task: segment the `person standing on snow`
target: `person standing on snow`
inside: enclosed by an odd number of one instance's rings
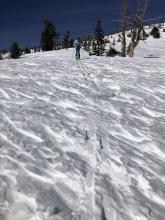
[[[74,41],[74,46],[76,50],[76,60],[80,60],[80,53],[81,45],[80,38],[76,38],[78,39]]]

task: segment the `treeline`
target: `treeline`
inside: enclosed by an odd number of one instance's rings
[[[17,42],[13,42],[8,52],[6,49],[4,49],[0,50],[0,60],[4,59],[5,58],[9,58],[16,59],[23,55],[32,53],[49,51],[56,50],[73,48],[74,46],[74,40],[76,39],[70,38],[71,31],[67,30],[63,35],[63,41],[62,39],[61,43],[59,39],[60,33],[57,31],[56,26],[52,21],[46,20],[45,20],[43,24],[43,29],[41,33],[40,40],[40,46],[35,46],[30,48],[26,47],[24,48],[20,48],[19,44]],[[100,19],[98,19],[96,23],[96,26],[93,33],[92,34],[88,34],[80,39],[84,50],[86,51],[91,55],[101,56],[102,55],[111,56],[115,56],[117,55],[122,56],[122,50],[121,52],[116,50],[115,47],[116,43],[123,43],[121,33],[117,34],[118,38],[117,40],[113,35],[114,33],[109,34],[105,34],[103,30],[102,23]],[[158,26],[154,25],[152,28],[151,32],[149,34],[145,32],[145,28],[141,33],[140,41],[141,40],[146,40],[149,36],[153,36],[155,38],[160,38],[160,28],[161,30],[160,23]],[[127,38],[131,38],[131,32],[127,30]],[[106,44],[109,44],[110,46],[108,50],[105,49]],[[111,37],[106,37],[109,35]],[[163,31],[165,31],[164,28]]]
[[[1,61],[3,58],[11,58],[16,59],[20,57],[22,55],[33,53],[46,51],[57,50],[64,48],[69,48],[73,47],[73,45],[74,39],[70,39],[70,31],[67,30],[64,34],[63,40],[61,43],[59,40],[60,33],[58,33],[56,29],[56,26],[52,21],[46,20],[43,23],[43,31],[41,32],[40,41],[40,46],[28,47],[22,48],[20,47],[18,42],[13,42],[9,49],[9,50],[4,49],[0,50],[0,57]]]
[[[134,56],[134,52],[139,43],[140,40],[146,40],[150,35],[156,38],[160,38],[160,33],[161,25],[154,25],[151,30],[150,33],[146,33],[145,29],[146,21],[143,19],[147,9],[148,1],[146,0],[141,0],[141,5],[135,8],[135,12],[129,15],[128,10],[128,4],[126,0],[122,0],[121,9],[121,17],[119,21],[119,30],[118,39],[112,35],[114,34],[112,33],[108,35],[112,37],[107,37],[103,29],[101,20],[99,18],[96,22],[96,25],[92,34],[88,34],[81,38],[81,42],[85,51],[86,51],[91,55],[101,56],[103,55],[110,56],[114,56],[118,55],[124,57],[128,56],[132,57]],[[4,50],[0,51],[0,59],[7,57],[15,59],[19,58],[22,55],[39,52],[51,51],[53,50],[66,49],[74,47],[74,43],[75,39],[71,38],[71,32],[68,30],[62,34],[62,40],[60,40],[60,34],[57,29],[55,23],[49,20],[45,20],[43,23],[43,29],[40,35],[40,46],[36,46],[32,48],[20,48],[18,42],[14,42],[10,47],[9,51]],[[114,46],[118,43],[122,44],[121,45],[121,51],[117,51]],[[106,44],[110,45],[108,49],[106,49]],[[129,37],[129,41],[127,40]]]
[[[40,46],[20,48],[19,43],[17,42],[13,42],[9,50],[10,51],[8,51],[4,49],[0,52],[0,59],[4,59],[4,54],[8,54],[9,55],[5,58],[10,58],[16,59],[23,55],[32,53],[49,51],[56,50],[72,48],[74,47],[74,43],[75,39],[71,38],[70,37],[71,33],[68,29],[63,35],[63,40],[61,41],[59,40],[60,34],[57,30],[56,26],[53,22],[49,20],[45,20],[43,23],[43,29],[40,36]],[[96,23],[96,26],[93,34],[89,34],[84,37],[81,38],[82,46],[83,44],[84,49],[90,53],[90,55],[98,55],[98,56],[103,54],[105,50],[105,42],[106,44],[104,37],[105,35],[102,26],[101,20],[99,18]]]
[[[49,51],[53,50],[57,50],[67,48],[65,49],[71,48],[73,47],[74,39],[71,39],[70,36],[70,31],[68,30],[63,34],[63,38],[62,43],[59,39],[60,34],[61,33],[57,32],[56,26],[53,22],[49,20],[45,20],[43,23],[43,31],[41,32],[40,41],[40,46],[28,47],[22,48],[20,47],[18,42],[13,42],[9,49],[9,50],[4,49],[0,50],[0,57],[1,61],[3,58],[11,58],[16,59],[20,57],[22,55],[39,52]]]

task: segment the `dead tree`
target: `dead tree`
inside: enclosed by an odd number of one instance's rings
[[[129,23],[131,31],[131,40],[130,44],[129,44],[127,49],[127,53],[129,57],[133,57],[134,55],[135,48],[137,47],[141,38],[141,35],[144,29],[144,18],[147,8],[148,4],[148,0],[137,0],[137,9],[135,13],[131,16],[129,18]]]
[[[126,13],[128,5],[128,0],[124,0],[122,1],[121,12],[121,23],[120,27],[121,35],[121,44],[122,46],[121,51],[121,55],[122,57],[126,57]]]
[[[139,42],[142,38],[144,31],[144,27],[146,23],[146,20],[144,20],[144,17],[146,13],[148,4],[150,0],[135,0],[134,3],[132,4],[132,1],[126,0],[122,0],[122,2],[120,14],[120,20],[113,20],[118,22],[120,22],[120,29],[121,35],[120,33],[121,39],[120,37],[121,45],[121,56],[125,57],[127,55],[131,57],[135,56],[134,55],[135,48],[138,46]],[[131,30],[131,35],[130,33],[131,41],[127,48],[126,35],[126,31],[129,31],[127,30]],[[130,13],[128,10],[130,10],[131,7],[129,6],[132,5],[133,6],[133,4],[136,4],[133,8],[135,8],[135,10],[134,11]]]

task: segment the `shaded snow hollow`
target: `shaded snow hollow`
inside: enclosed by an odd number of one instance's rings
[[[142,43],[137,52],[137,56],[133,59],[125,58],[88,57],[82,52],[82,59],[79,63],[74,60],[73,50],[65,50],[27,55],[18,60],[5,60],[0,62],[0,180],[0,220],[165,220],[165,210],[165,61],[165,38],[155,40],[151,38],[146,43]],[[154,54],[159,58],[143,58]]]

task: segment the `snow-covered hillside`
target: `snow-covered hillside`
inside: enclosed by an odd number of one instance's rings
[[[152,27],[146,26],[145,29],[145,33],[149,35],[148,36],[143,42],[141,39],[140,43],[136,49],[135,47],[135,56],[138,56],[143,57],[143,55],[155,57],[159,56],[164,54],[164,50],[165,48],[164,44],[165,32],[165,23],[162,23],[162,27],[160,29],[159,25],[155,25]],[[111,43],[106,43],[106,49],[113,48],[118,51],[120,52],[121,50],[121,33],[116,33],[118,34],[110,35],[106,36],[105,39]],[[157,39],[153,40],[153,38],[151,35],[152,28],[157,26],[159,27],[160,35],[162,39]],[[129,36],[131,33],[132,32],[128,31],[126,33],[126,46],[128,47],[129,44],[131,40],[131,37]],[[137,49],[138,47],[138,51]]]
[[[160,39],[150,38],[147,43],[141,42],[134,59],[125,58],[89,57],[82,52],[82,60],[78,62],[74,60],[73,50],[65,50],[27,55],[18,60],[5,60],[0,62],[0,188],[0,220],[165,220],[165,61],[165,35]],[[143,58],[156,54],[155,58]]]

